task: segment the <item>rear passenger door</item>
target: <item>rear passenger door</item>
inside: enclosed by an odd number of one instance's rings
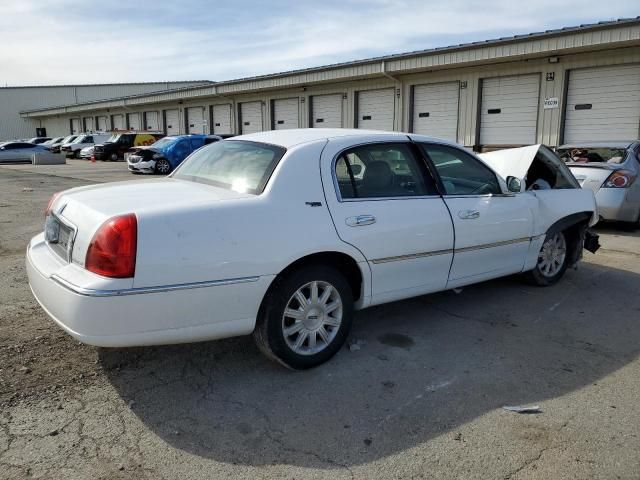
[[[455,231],[454,257],[447,289],[522,271],[530,243],[533,229],[533,214],[537,201],[530,196],[504,193],[495,173],[482,162],[462,149],[449,145],[430,143],[419,143],[439,177],[445,201],[450,211]]]
[[[327,201],[339,238],[360,250],[368,261],[372,275],[372,304],[380,303],[444,289],[452,260],[453,230],[450,216],[416,147],[410,141],[398,141],[398,136],[390,136],[390,141],[353,145],[353,140],[342,138],[331,140],[324,149],[321,161],[322,177]]]

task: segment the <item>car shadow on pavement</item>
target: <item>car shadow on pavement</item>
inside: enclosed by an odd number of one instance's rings
[[[443,434],[455,434],[455,428],[504,405],[536,404],[590,385],[633,360],[640,353],[638,274],[583,262],[577,272],[570,271],[560,284],[546,289],[524,285],[514,277],[471,286],[459,294],[446,292],[367,309],[357,315],[350,341],[357,346],[343,349],[333,360],[318,368],[303,372],[289,371],[262,356],[249,337],[190,345],[127,349],[100,349],[100,359],[114,387],[140,420],[154,433],[175,448],[226,463],[250,465],[285,464],[329,469],[358,465],[410,449]]]

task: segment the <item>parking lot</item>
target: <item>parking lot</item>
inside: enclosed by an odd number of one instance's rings
[[[334,479],[409,478],[638,478],[640,470],[640,295],[640,232],[629,232],[616,225],[597,227],[602,247],[596,255],[585,252],[585,259],[558,284],[547,289],[532,287],[513,277],[466,287],[461,293],[445,292],[359,311],[349,343],[332,361],[311,371],[293,372],[263,358],[249,337],[187,345],[123,349],[101,349],[79,344],[50,321],[31,295],[24,270],[24,253],[29,238],[42,230],[44,207],[53,192],[97,182],[139,179],[127,172],[125,163],[71,161],[59,166],[0,166],[0,376],[0,465],[2,478],[206,479],[213,478],[330,478]],[[504,405],[539,405],[541,414],[519,414],[503,410]]]

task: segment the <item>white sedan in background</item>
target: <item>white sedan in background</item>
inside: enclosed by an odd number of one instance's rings
[[[55,195],[48,206],[44,232],[31,239],[27,253],[27,270],[33,294],[53,320],[82,343],[114,347],[202,341],[252,333],[262,351],[290,368],[303,369],[318,365],[333,356],[346,340],[355,310],[521,272],[538,285],[554,284],[580,259],[584,246],[595,251],[598,240],[587,231],[596,220],[593,192],[580,189],[564,164],[542,147],[513,153],[518,160],[493,159],[498,169],[517,167],[519,178],[505,174],[506,181],[482,160],[455,144],[418,135],[341,129],[311,129],[264,132],[217,142],[195,152],[167,178],[80,187]],[[544,168],[555,177],[553,188],[524,191]]]

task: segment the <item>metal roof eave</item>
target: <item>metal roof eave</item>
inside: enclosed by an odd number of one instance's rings
[[[217,82],[207,85],[183,88],[161,92],[134,95],[128,97],[21,112],[22,117],[42,117],[100,109],[123,108],[154,103],[177,101],[202,97],[212,97],[340,81],[347,81],[393,74],[397,75],[423,71],[466,67],[475,65],[581,52],[614,48],[631,45],[640,45],[640,16],[636,18],[605,22],[479,42],[386,56],[369,59],[260,76]],[[595,31],[601,32],[597,39],[587,37]]]

